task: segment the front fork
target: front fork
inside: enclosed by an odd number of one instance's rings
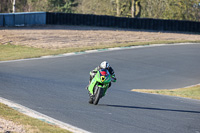
[[[104,89],[104,91],[102,97],[105,96],[106,93],[108,88],[109,84],[106,84],[102,86],[98,86]]]

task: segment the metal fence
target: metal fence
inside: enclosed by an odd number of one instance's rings
[[[46,12],[32,12],[28,13],[0,13],[0,26],[19,26],[36,25],[42,25],[46,24]]]
[[[63,13],[41,12],[32,12],[28,13],[10,13],[8,14],[0,13],[0,26],[17,26],[38,25],[43,25],[47,24],[56,25],[81,25],[92,26],[113,27],[123,28],[134,29],[148,30],[163,31],[184,32],[189,32],[200,33],[200,22],[189,21],[169,20],[154,19],[146,18],[129,18],[121,17],[107,16],[95,15],[79,14]]]

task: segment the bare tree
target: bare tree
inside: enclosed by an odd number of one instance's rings
[[[13,9],[12,12],[15,13],[15,2],[16,4],[15,0],[11,0],[12,5]]]
[[[133,18],[136,17],[140,16],[141,10],[140,0],[131,0],[131,15]]]
[[[117,8],[117,16],[120,16],[121,15],[120,8],[120,4],[119,0],[116,0]]]

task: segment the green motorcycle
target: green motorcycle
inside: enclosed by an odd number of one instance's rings
[[[110,83],[111,83],[112,78],[111,75],[107,69],[102,69],[98,71],[97,71],[96,75],[94,77],[88,87],[88,91],[89,91],[91,95],[90,97],[92,101],[90,102],[91,104],[94,103],[92,104],[97,105],[101,97],[102,98],[104,96],[108,88]]]

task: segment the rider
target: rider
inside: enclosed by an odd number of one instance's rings
[[[102,63],[93,70],[90,72],[90,79],[89,84],[99,70],[103,69],[107,69],[111,75],[112,81],[112,82],[116,82],[116,79],[115,74],[113,69],[109,64],[107,61],[103,61]],[[93,102],[92,97],[92,96],[89,92],[90,96],[90,100],[89,103],[92,103]],[[111,83],[110,81],[108,89],[110,86],[111,88]],[[87,88],[88,90],[88,86],[89,86],[88,84]]]
[[[90,83],[92,79],[93,79],[97,72],[98,71],[102,69],[107,69],[111,75],[113,83],[114,82],[116,82],[116,79],[115,74],[113,69],[109,64],[107,61],[103,61],[102,63],[93,70],[90,72]],[[110,88],[111,84],[111,82],[109,86]]]

